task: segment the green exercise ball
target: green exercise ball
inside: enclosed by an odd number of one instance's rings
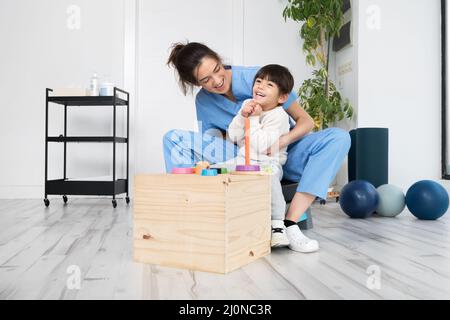
[[[404,210],[405,206],[405,196],[402,190],[398,187],[394,185],[389,184],[385,184],[378,187],[377,189],[379,196],[379,202],[378,206],[376,210],[377,214],[384,217],[394,217],[400,214]]]

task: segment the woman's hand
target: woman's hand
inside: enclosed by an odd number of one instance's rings
[[[272,156],[273,155],[279,153],[279,151],[285,147],[287,147],[291,142],[291,138],[290,140],[289,134],[281,135],[277,143],[273,144],[266,152],[268,156]]]

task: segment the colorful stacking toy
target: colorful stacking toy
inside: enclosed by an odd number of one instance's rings
[[[201,176],[204,169],[209,169],[210,167],[210,163],[206,161],[201,161],[197,163],[195,169],[195,173]]]
[[[203,176],[217,176],[218,174],[218,173],[217,169],[204,169],[203,168],[201,176],[202,175]]]
[[[218,174],[226,174],[228,173],[228,169],[226,168],[216,168],[218,172]]]
[[[172,174],[193,174],[195,173],[195,169],[193,168],[173,168],[172,170]]]
[[[241,172],[258,172],[261,170],[259,165],[251,165],[250,162],[250,119],[246,117],[245,122],[245,165],[237,165],[236,167],[236,171]]]

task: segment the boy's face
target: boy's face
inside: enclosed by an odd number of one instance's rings
[[[266,79],[256,78],[253,88],[253,97],[254,101],[261,105],[262,109],[266,111],[273,109],[279,105],[287,101],[288,95],[286,94],[280,94],[278,85],[273,82]]]

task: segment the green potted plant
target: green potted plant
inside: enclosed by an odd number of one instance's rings
[[[315,121],[315,131],[327,128],[330,124],[341,120],[345,117],[351,119],[353,115],[353,109],[348,100],[343,98],[336,88],[335,84],[329,79],[329,61],[331,41],[333,37],[338,36],[344,21],[342,9],[342,0],[288,0],[288,3],[283,12],[283,16],[285,19],[289,18],[298,22],[303,23],[300,30],[300,36],[304,41],[303,50],[306,55],[306,63],[314,67],[318,65],[318,69],[313,71],[313,77],[304,81],[298,92],[300,103]]]

